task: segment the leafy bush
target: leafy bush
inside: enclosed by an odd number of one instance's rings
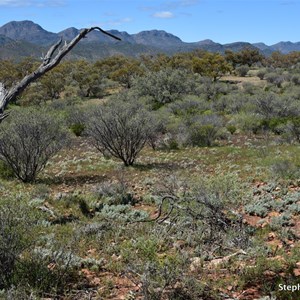
[[[133,205],[135,204],[135,200],[132,194],[128,189],[128,185],[124,182],[123,178],[118,182],[114,183],[110,182],[104,182],[98,185],[95,189],[95,193],[99,200],[103,200],[106,204],[111,205],[126,205],[128,204]]]
[[[224,83],[225,82],[212,82],[210,78],[205,77],[201,77],[199,81],[200,81],[200,85],[198,87],[197,85],[196,94],[202,97],[204,97],[205,100],[210,101],[215,101],[222,95],[226,95],[235,90],[237,86],[232,86],[232,85]]]
[[[260,80],[263,80],[267,72],[266,69],[261,69],[257,72],[256,76],[260,78]]]
[[[260,115],[252,113],[244,113],[242,112],[234,116],[233,120],[233,124],[238,128],[245,132],[249,131],[255,133],[257,133],[261,127],[261,121],[262,117]]]
[[[176,100],[182,99],[183,95],[191,93],[195,88],[195,82],[194,78],[185,71],[179,70],[166,69],[156,72],[151,72],[142,77],[135,79],[133,83],[133,88],[136,92],[138,96],[143,96],[147,97],[152,104],[155,109],[162,105],[172,102]]]
[[[296,117],[300,114],[298,101],[292,97],[288,95],[280,96],[272,92],[262,93],[254,96],[254,100],[256,107],[256,111],[263,116],[268,120],[275,118],[287,118]]]
[[[228,124],[226,127],[227,130],[232,134],[234,134],[235,133],[237,129],[236,126],[232,125],[233,124]]]
[[[242,77],[245,77],[250,69],[248,65],[244,65],[237,67],[235,70],[238,75]]]
[[[148,213],[144,211],[138,210],[132,210],[130,205],[113,205],[115,206],[107,205],[105,204],[102,209],[98,212],[95,214],[98,216],[107,219],[116,220],[126,222],[141,220],[148,218]]]
[[[10,116],[10,122],[2,122],[0,128],[0,159],[10,166],[13,171],[15,176],[24,182],[31,182],[35,180],[37,175],[44,169],[49,159],[57,153],[62,147],[66,145],[67,139],[67,133],[62,127],[61,123],[58,118],[50,115],[44,111],[35,109],[23,109],[25,110],[12,112]]]
[[[200,114],[208,110],[209,108],[209,104],[204,99],[188,96],[190,97],[187,97],[182,100],[171,103],[168,107],[169,111],[176,116],[187,118],[191,116],[193,116],[200,113]]]
[[[281,86],[285,79],[284,76],[281,75],[274,72],[270,73],[267,73],[264,77],[266,81],[267,79],[267,82],[271,83],[277,86],[277,87],[281,87]]]
[[[202,115],[197,117],[192,120],[193,121],[191,125],[187,127],[187,130],[189,135],[187,143],[189,143],[194,146],[212,146],[214,142],[218,136],[222,125],[222,121],[221,118],[216,115]]]
[[[77,136],[82,136],[83,133],[86,127],[87,119],[87,110],[92,108],[88,107],[89,108],[79,106],[71,105],[65,109],[66,113],[66,115],[67,123],[72,132]]]

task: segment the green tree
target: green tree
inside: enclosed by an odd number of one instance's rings
[[[187,71],[179,70],[174,70],[167,68],[168,69],[161,70],[157,72],[149,72],[143,77],[138,78],[133,81],[133,87],[138,96],[142,97],[146,97],[153,106],[155,108],[168,103],[181,99],[184,95],[192,93],[195,89],[196,84],[196,80],[195,76],[191,76]]]
[[[138,62],[134,60],[128,60],[122,67],[117,70],[116,70],[110,74],[110,78],[113,80],[118,82],[123,85],[127,88],[130,88],[132,83],[133,78],[138,77],[136,76],[141,76],[144,74],[144,70],[140,67],[139,62]]]
[[[13,85],[18,79],[18,74],[17,65],[11,61],[7,60],[3,60],[5,61],[1,61],[0,76],[0,81],[5,87],[9,87]]]
[[[231,67],[230,66],[222,55],[214,53],[209,53],[207,52],[202,58],[194,57],[193,62],[193,72],[198,73],[202,76],[208,77],[213,79],[213,81],[217,81],[220,77],[231,71]]]
[[[258,49],[250,48],[247,47],[238,52],[234,52],[230,50],[226,50],[225,53],[225,58],[227,62],[231,64],[234,68],[239,67],[237,66],[247,65],[250,67],[256,63],[263,63],[265,59],[265,57],[260,53]]]

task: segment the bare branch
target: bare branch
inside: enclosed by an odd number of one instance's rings
[[[73,40],[68,43],[67,42],[60,48],[62,41],[61,39],[50,48],[45,56],[41,65],[34,71],[30,74],[26,76],[19,82],[7,91],[5,90],[3,85],[0,85],[0,122],[6,118],[8,114],[4,114],[4,110],[6,109],[7,105],[23,92],[28,85],[52,69],[59,64],[63,57],[72,50],[74,46],[90,32],[94,30],[98,30],[104,34],[109,36],[117,40],[121,40],[121,39],[112,34],[105,31],[99,27],[93,27],[89,28],[86,28],[80,31],[80,32]],[[56,51],[58,51],[54,58],[53,56]]]
[[[61,39],[49,49],[46,55],[43,59],[43,65],[47,65],[50,61],[50,60],[53,55],[53,54],[55,51],[60,45],[62,41]]]
[[[165,195],[162,199],[162,200],[158,208],[158,213],[156,217],[155,218],[151,218],[134,221],[130,222],[130,224],[134,223],[145,222],[155,222],[162,223],[168,219],[172,212],[174,208],[174,202],[176,199],[174,196],[170,195]],[[165,201],[166,201],[169,200],[170,208],[168,212],[161,219],[162,213],[162,207]]]

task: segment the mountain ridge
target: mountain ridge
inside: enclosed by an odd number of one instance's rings
[[[73,51],[75,57],[94,59],[102,58],[108,55],[116,54],[121,54],[133,56],[137,56],[144,53],[154,54],[159,53],[173,54],[177,52],[186,52],[198,49],[202,49],[207,51],[224,53],[226,50],[239,51],[246,47],[256,49],[266,55],[270,55],[273,51],[279,51],[285,54],[294,51],[300,51],[300,42],[293,43],[291,42],[279,42],[270,46],[263,43],[259,43],[237,42],[225,44],[217,43],[209,39],[188,43],[183,41],[178,37],[163,30],[154,29],[152,30],[145,30],[135,34],[130,34],[124,31],[119,31],[114,29],[107,31],[121,38],[122,42],[117,41],[97,31],[90,32],[85,39],[81,41]],[[46,50],[48,46],[52,44],[61,38],[67,41],[72,40],[81,30],[74,27],[67,28],[57,33],[54,33],[46,30],[39,25],[29,20],[23,21],[12,21],[0,26],[0,58],[17,58],[20,56],[24,56],[15,49],[10,57],[8,49],[18,45],[28,56],[28,51],[33,56],[43,48]],[[105,49],[96,49],[101,46]],[[87,54],[84,54],[85,47]],[[25,49],[26,47],[31,49]]]

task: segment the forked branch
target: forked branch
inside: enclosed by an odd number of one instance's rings
[[[107,32],[103,30],[99,27],[93,27],[89,28],[86,28],[80,31],[80,33],[72,40],[68,43],[66,42],[62,47],[62,38],[50,48],[47,53],[43,58],[43,60],[39,67],[34,71],[26,76],[19,82],[8,90],[6,90],[0,82],[0,123],[9,115],[4,112],[8,104],[14,100],[19,95],[23,92],[28,85],[59,64],[63,57],[72,50],[74,46],[90,32],[94,30],[97,30],[117,40],[121,40],[121,39],[112,34]]]

